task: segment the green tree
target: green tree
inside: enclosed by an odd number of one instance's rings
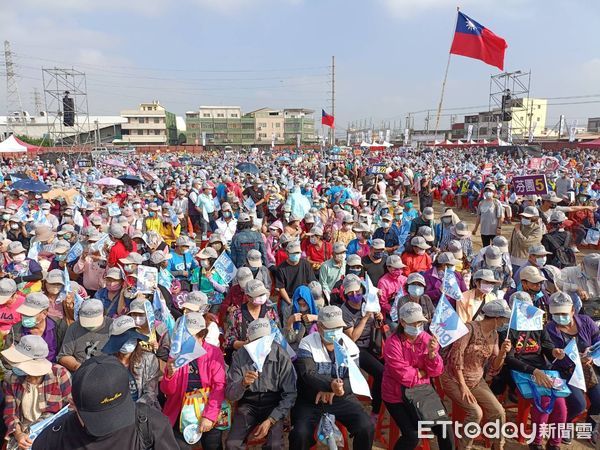
[[[33,145],[44,147],[50,147],[54,146],[53,142],[50,139],[46,138],[35,138],[25,135],[16,135],[15,137],[26,143]]]

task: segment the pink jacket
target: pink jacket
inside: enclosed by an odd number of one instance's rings
[[[387,273],[379,279],[377,287],[380,290],[379,295],[379,301],[381,306],[382,314],[387,315],[389,314],[396,294],[401,288],[404,293],[406,293],[406,285],[407,277],[402,274],[402,269],[396,269],[399,273]]]
[[[211,390],[208,403],[205,408],[202,416],[214,422],[217,418],[225,395],[226,378],[225,365],[222,353],[220,349],[205,342],[202,347],[208,352],[197,360],[198,368],[203,387]],[[170,379],[165,373],[160,385],[162,391],[166,397],[166,401],[162,411],[169,419],[172,426],[176,423],[182,408],[182,404],[188,381],[188,369],[186,365],[176,371]]]
[[[427,345],[431,339],[431,335],[423,331],[412,344],[406,337],[395,334],[386,341],[384,348],[384,370],[382,384],[382,397],[384,401],[392,403],[399,403],[403,402],[402,387],[411,388],[417,385],[430,383],[430,377],[435,377],[441,375],[444,367],[442,359],[439,353],[431,360],[428,355]],[[423,378],[419,377],[418,369],[424,370],[428,376]]]

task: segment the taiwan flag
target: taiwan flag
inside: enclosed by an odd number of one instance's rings
[[[507,46],[506,41],[464,14],[459,12],[455,33],[450,52],[452,54],[460,55],[480,60],[488,64],[503,70],[504,66],[504,56]]]
[[[334,116],[332,115],[327,114],[323,109],[322,112],[322,124],[328,126],[332,128],[334,127]]]

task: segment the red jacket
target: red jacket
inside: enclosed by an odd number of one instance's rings
[[[122,241],[118,240],[113,246],[110,251],[108,259],[108,267],[115,267],[120,265],[119,260],[128,256],[131,252],[126,250],[125,246]],[[137,251],[137,244],[132,241],[133,248],[132,253]]]

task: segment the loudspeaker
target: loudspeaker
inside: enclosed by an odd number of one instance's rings
[[[74,108],[74,100],[68,96],[68,92],[67,91],[63,99],[63,124],[70,127],[74,126],[75,115]]]

